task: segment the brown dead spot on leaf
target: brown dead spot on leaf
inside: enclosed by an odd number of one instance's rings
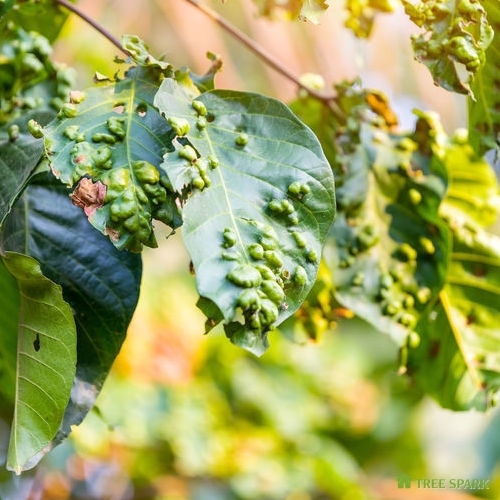
[[[106,186],[99,181],[94,183],[91,179],[83,177],[79,182],[72,194],[70,196],[73,204],[83,209],[85,213],[89,217],[94,214],[97,208],[101,208],[106,194]]]
[[[105,230],[104,234],[108,236],[111,240],[116,241],[118,241],[120,236],[119,233],[119,231],[115,229],[110,227],[106,227]]]
[[[75,164],[79,164],[85,162],[86,158],[86,155],[79,155],[74,158],[74,162]]]

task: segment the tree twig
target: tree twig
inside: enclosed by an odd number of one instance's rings
[[[66,0],[55,0],[55,3],[63,7],[72,12],[83,20],[104,36],[124,54],[128,57],[131,55],[121,44],[119,40],[107,30],[93,19],[88,16],[83,12],[77,8],[74,4],[70,3]]]
[[[326,93],[309,87],[301,82],[299,78],[290,71],[282,64],[255,41],[232,24],[226,19],[210,8],[196,0],[184,0],[196,8],[224,29],[234,38],[238,40],[267,64],[286,78],[297,85],[299,88],[303,89],[312,96],[330,105],[337,107],[334,102],[336,95],[332,93]],[[338,113],[342,114],[340,109],[336,109]]]

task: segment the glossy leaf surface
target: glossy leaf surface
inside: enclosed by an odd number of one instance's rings
[[[27,252],[40,262],[45,275],[62,286],[64,299],[72,306],[77,329],[78,344],[76,377],[62,426],[52,446],[69,434],[71,426],[80,423],[86,414],[91,409],[115,358],[119,352],[138,299],[142,268],[140,256],[127,252],[119,252],[108,239],[93,228],[79,208],[72,205],[67,190],[50,176],[37,177],[37,182],[29,186],[9,217],[1,236],[2,248]]]

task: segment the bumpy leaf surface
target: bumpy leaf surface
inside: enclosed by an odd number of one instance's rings
[[[37,182],[32,182],[14,208],[6,223],[1,235],[1,248],[21,251],[30,254],[40,262],[45,275],[62,286],[64,298],[71,306],[76,324],[78,341],[76,377],[62,426],[51,446],[56,444],[70,432],[70,427],[81,422],[86,414],[91,409],[109,370],[123,343],[129,323],[138,300],[142,269],[140,256],[128,252],[118,251],[105,236],[96,231],[88,222],[81,210],[72,204],[66,189],[50,176],[37,176]]]
[[[345,3],[345,9],[347,12],[348,16],[345,22],[345,26],[352,30],[357,37],[364,38],[368,38],[371,33],[377,13],[390,13],[394,11],[397,6],[396,0],[347,0]]]
[[[434,115],[419,113],[415,132],[406,137],[386,133],[388,110],[383,111],[382,122],[369,116],[370,94],[348,85],[338,87],[338,107],[346,114],[344,118],[307,99],[296,102],[294,108],[325,142],[325,150],[337,166],[337,196],[339,212],[326,246],[325,259],[332,272],[332,285],[339,303],[400,341],[408,334],[401,348],[400,372],[407,371],[425,392],[435,397],[442,406],[460,410],[473,407],[483,410],[493,404],[499,386],[498,327],[500,240],[486,229],[497,220],[500,205],[498,184],[495,174],[487,162],[476,155],[464,130],[458,130],[453,138],[448,138]],[[329,289],[327,280],[323,280],[322,301],[317,301],[317,312],[306,308],[307,317],[318,317],[322,322],[331,321],[335,303],[324,304]]]
[[[5,26],[10,23],[18,26],[22,26],[26,31],[33,31],[38,32],[52,41],[56,38],[68,16],[68,12],[60,7],[54,2],[50,0],[43,0],[34,2],[28,1],[5,0],[0,3],[0,33]]]
[[[472,86],[475,99],[469,99],[469,112],[468,119],[470,139],[477,152],[481,154],[490,149],[499,150],[500,132],[500,81],[498,77],[500,65],[500,3],[495,0],[484,0],[483,4],[486,10],[490,22],[495,32],[493,40],[486,52],[486,62],[480,69],[474,79]]]
[[[441,164],[433,159],[425,150],[419,150],[416,142],[408,137],[389,137],[378,131],[376,141],[370,132],[362,135],[362,143],[351,157],[348,174],[343,185],[338,191],[344,209],[331,231],[326,255],[332,271],[338,301],[381,330],[389,334],[400,344],[414,328],[419,315],[437,295],[444,284],[448,246],[447,229],[438,216],[438,207],[446,189],[446,175]]]
[[[448,146],[445,161],[449,174],[449,191],[439,210],[452,231],[453,243],[445,285],[440,294],[439,301],[433,309],[426,312],[417,328],[422,341],[418,349],[410,351],[409,369],[426,392],[434,396],[443,406],[458,410],[464,410],[473,407],[483,411],[492,405],[500,385],[500,358],[498,354],[500,314],[498,306],[500,302],[500,239],[484,228],[497,219],[499,203],[498,185],[494,174],[485,160],[478,160],[469,144],[454,144]]]
[[[30,175],[33,171],[42,157],[43,151],[43,141],[40,139],[36,139],[24,128],[22,123],[12,122],[7,126],[0,128],[0,175],[2,179],[0,186],[0,228],[12,207],[12,206],[24,187]]]
[[[12,290],[12,279],[7,285],[7,290],[18,296],[19,310],[9,310],[11,316],[18,319],[18,326],[9,320],[1,326],[1,337],[17,336],[16,362],[17,366],[13,417],[7,467],[18,474],[23,470],[30,468],[38,461],[38,456],[55,436],[60,426],[69,397],[75,373],[76,357],[76,333],[74,320],[69,305],[63,300],[61,288],[43,275],[39,265],[35,260],[28,256],[8,251],[2,259],[2,265],[15,279],[18,290]],[[12,359],[7,359],[8,366],[12,363]],[[16,326],[14,331],[5,330]]]
[[[65,104],[59,116],[46,130],[46,144],[53,172],[66,185],[71,186],[79,182],[73,193],[73,202],[82,207],[95,227],[109,236],[117,248],[140,251],[143,245],[156,246],[152,225],[152,218],[158,219],[174,227],[180,223],[173,196],[169,196],[156,167],[171,144],[171,128],[153,106],[153,98],[168,66],[155,62],[143,61],[145,65],[132,67],[128,70],[124,79],[104,83],[83,93],[77,92],[72,94],[72,102]],[[138,51],[137,58],[142,60],[148,57]]]
[[[336,167],[338,214],[327,240],[324,256],[331,275],[331,285],[324,281],[326,290],[332,285],[337,302],[328,307],[322,305],[324,320],[331,321],[331,315],[340,304],[342,315],[355,313],[402,344],[414,329],[420,314],[437,296],[444,283],[448,248],[447,230],[438,213],[439,204],[446,190],[446,172],[441,162],[433,156],[434,142],[428,137],[438,132],[429,133],[428,116],[421,117],[414,133],[393,135],[390,131],[397,121],[383,95],[359,88],[357,81],[336,86],[338,111],[334,112],[325,106],[312,103],[310,98],[302,99],[294,103],[294,107],[324,142],[329,159]]]
[[[493,29],[489,23],[485,10],[480,2],[468,0],[419,0],[415,2],[408,0],[402,0],[406,11],[412,21],[424,30],[423,34],[412,37],[412,43],[416,59],[426,65],[432,74],[435,84],[449,90],[473,96],[470,84],[474,76],[485,60],[485,52],[493,38]]]
[[[259,95],[227,91],[206,92],[195,99],[181,85],[168,78],[162,84],[154,102],[179,134],[175,146],[175,152],[166,154],[162,168],[181,197],[184,222],[183,236],[194,265],[199,293],[203,298],[216,304],[219,314],[208,315],[213,324],[224,318],[226,331],[232,341],[259,354],[267,348],[267,332],[297,309],[314,282],[318,268],[322,245],[335,214],[335,202],[332,171],[315,136],[280,102]],[[203,304],[205,312],[213,309]]]

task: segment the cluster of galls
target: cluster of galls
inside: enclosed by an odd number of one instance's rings
[[[484,52],[493,37],[493,31],[487,23],[485,11],[478,0],[460,0],[455,8],[451,9],[447,0],[430,0],[414,6],[405,2],[405,9],[412,20],[419,26],[423,27],[427,30],[427,34],[412,37],[416,54],[423,59],[440,59],[446,54],[452,59],[464,65],[469,72],[475,72],[484,61]],[[438,28],[432,28],[434,24]]]
[[[245,324],[253,331],[264,332],[268,331],[278,319],[280,310],[287,308],[285,286],[305,287],[308,281],[308,276],[305,268],[297,264],[291,272],[284,267],[283,256],[279,249],[278,238],[274,229],[269,225],[253,221],[249,221],[258,231],[257,241],[246,245],[243,252],[238,249],[238,237],[232,228],[225,228],[222,235],[223,259],[237,262],[236,266],[227,274],[227,280],[242,289],[237,298],[236,307],[240,308],[245,319]],[[305,237],[297,230],[293,230],[292,234],[297,248],[304,252],[305,260],[314,264],[318,258],[316,252],[310,248]]]
[[[218,167],[219,163],[218,159],[212,155],[205,157],[199,157],[195,149],[189,144],[185,144],[182,148],[178,150],[178,156],[183,159],[187,160],[190,174],[189,185],[190,189],[197,189],[201,191],[212,184],[208,172]],[[176,135],[181,138],[187,136],[190,131],[190,126],[188,120],[184,118],[174,117],[169,117],[168,121]],[[191,104],[197,115],[196,128],[201,131],[205,129],[207,125],[207,110],[205,106],[201,101],[193,100]]]
[[[168,181],[166,177],[161,178],[158,170],[151,164],[145,161],[139,160],[125,166],[118,166],[113,163],[112,146],[124,140],[126,135],[124,118],[119,116],[110,116],[102,130],[95,132],[88,138],[78,125],[68,125],[63,132],[64,136],[75,143],[70,152],[70,157],[74,168],[72,176],[73,183],[86,174],[100,179],[106,186],[106,193],[102,209],[109,211],[109,218],[106,222],[105,232],[121,247],[125,247],[131,251],[138,252],[142,250],[142,246],[156,246],[152,225],[152,218],[171,224],[171,212],[166,208]],[[84,93],[72,93],[72,100],[61,108],[60,113],[63,117],[72,118],[78,114],[75,106],[85,98]]]
[[[113,231],[117,231],[117,236],[121,237],[124,233],[130,235],[126,242],[126,247],[132,251],[140,251],[143,245],[155,247],[156,243],[152,226],[152,218],[171,224],[170,212],[164,207],[167,197],[166,187],[168,183],[166,179],[162,179],[158,170],[152,164],[139,159],[126,168],[117,168],[110,170],[108,174],[101,177],[108,186],[104,202],[109,205],[109,217],[112,224],[110,234],[113,238]]]
[[[205,157],[198,157],[198,156],[195,150],[191,145],[187,144],[181,148],[178,152],[179,157],[188,160],[188,168],[190,168],[190,187],[202,190],[211,185],[211,181],[208,175],[208,171],[217,168],[219,164],[218,160],[212,155]]]
[[[48,103],[54,110],[58,111],[66,100],[73,82],[73,75],[71,70],[65,66],[51,61],[52,49],[49,41],[43,36],[36,32],[28,32],[9,23],[4,29],[5,41],[0,46],[0,55],[2,59],[2,69],[0,76],[0,92],[3,96],[0,106],[0,124],[14,119],[21,113],[34,109],[43,109],[46,104],[45,94],[32,91],[35,86],[50,80],[53,86],[51,98]]]
[[[245,320],[245,324],[253,331],[267,331],[278,318],[279,314],[279,308],[284,306],[285,297],[284,284],[281,274],[283,263],[282,257],[277,250],[278,244],[276,235],[272,227],[254,222],[260,230],[259,242],[252,243],[246,246],[244,256],[236,250],[238,239],[234,229],[224,228],[222,246],[224,250],[221,257],[225,260],[237,260],[237,265],[225,276],[231,283],[243,289],[239,295],[235,305],[242,310]]]

